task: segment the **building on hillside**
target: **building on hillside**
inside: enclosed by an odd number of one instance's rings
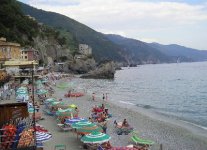
[[[79,53],[83,55],[90,56],[88,55],[92,55],[92,49],[89,45],[85,44],[79,44]]]
[[[21,59],[24,61],[39,61],[39,52],[36,50],[32,48],[28,48],[26,49],[22,49],[21,54]]]
[[[36,61],[29,61],[17,60],[15,61],[5,61],[4,66],[7,73],[12,76],[15,80],[16,81],[22,81],[27,78],[31,78],[32,70],[34,70],[34,77],[37,78],[40,76],[38,75],[36,75],[37,68],[38,64]]]
[[[21,48],[20,44],[16,43],[8,42],[7,43],[6,38],[1,37],[0,40],[0,68],[2,68],[2,64],[3,65],[5,61],[12,60],[19,60],[21,57]]]

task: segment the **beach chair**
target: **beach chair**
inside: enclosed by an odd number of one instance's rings
[[[66,150],[66,145],[60,144],[56,145],[55,144],[55,149],[53,150]]]
[[[154,144],[156,142],[149,140],[140,138],[135,132],[131,133],[133,134],[131,138],[131,139],[135,144],[148,145],[149,145],[149,146]]]

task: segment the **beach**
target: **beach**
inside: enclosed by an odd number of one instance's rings
[[[55,92],[52,96],[58,99],[62,99],[64,103],[69,104],[74,104],[78,106],[79,111],[79,116],[87,118],[91,115],[91,110],[94,105],[101,105],[103,102],[113,116],[108,122],[107,135],[108,133],[111,137],[110,143],[111,141],[112,146],[126,146],[130,144],[134,144],[131,139],[132,134],[124,135],[118,135],[115,131],[114,121],[120,122],[126,119],[130,125],[134,128],[134,130],[140,137],[154,141],[156,144],[149,148],[152,150],[160,150],[160,144],[162,144],[162,149],[167,150],[207,150],[207,142],[206,131],[199,128],[194,127],[190,126],[185,126],[185,124],[178,121],[178,123],[170,121],[165,120],[165,118],[158,118],[159,116],[152,113],[147,113],[140,109],[134,109],[126,104],[115,104],[110,101],[104,101],[100,98],[96,97],[95,101],[92,100],[92,95],[86,92],[84,96],[75,98],[65,98],[63,94],[67,93],[67,89],[61,89],[54,86]],[[83,144],[74,132],[70,131],[63,131],[57,126],[57,122],[54,116],[46,115],[43,111],[44,107],[45,106],[41,105],[41,109],[43,120],[39,120],[38,123],[44,126],[52,135],[52,139],[44,143],[44,150],[50,150],[54,149],[55,145],[66,145],[66,150],[74,150],[83,149]],[[57,85],[61,82],[71,82],[66,78],[57,81],[56,84]],[[7,102],[15,102],[12,97],[12,99]]]
[[[109,111],[113,116],[108,122],[107,135],[108,133],[111,137],[110,143],[114,146],[125,146],[133,143],[130,138],[132,134],[126,135],[116,135],[114,125],[114,120],[121,121],[125,118],[127,119],[130,125],[134,127],[134,129],[141,137],[155,141],[157,143],[150,149],[159,149],[161,143],[163,149],[172,150],[207,150],[207,138],[204,130],[200,129],[195,129],[191,130],[187,127],[185,128],[179,124],[172,123],[151,117],[138,111],[134,111],[130,108],[125,105],[125,106],[116,105],[109,101],[103,103],[108,107]],[[56,144],[62,144],[66,145],[67,149],[68,150],[82,149],[82,143],[77,138],[76,134],[70,131],[66,132],[61,131],[57,126],[55,118],[51,116],[44,115],[45,120],[39,121],[39,123],[46,127],[53,135],[53,139],[45,143],[45,150],[49,150],[53,149]],[[87,92],[83,97],[75,98],[65,98],[64,95],[67,91],[65,90],[61,90],[55,87],[55,92],[54,97],[58,98],[62,98],[65,103],[71,104],[75,104],[79,107],[80,112],[79,116],[88,118],[91,114],[91,108],[95,105],[100,105],[104,102],[100,98],[93,101],[91,95],[87,95]],[[62,81],[57,81],[60,82],[64,81],[68,83],[68,79],[62,79]],[[203,133],[203,135],[197,134],[196,135],[195,131]]]

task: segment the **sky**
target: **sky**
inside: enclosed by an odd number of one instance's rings
[[[163,44],[177,44],[185,46],[202,50],[207,50],[207,0],[18,0],[22,2],[43,10],[56,12],[65,15],[78,21],[90,27],[99,32],[110,34],[118,34],[130,38],[132,38],[147,42],[157,42]]]

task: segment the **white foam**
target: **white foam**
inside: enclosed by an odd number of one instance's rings
[[[124,101],[118,101],[121,103],[125,104],[134,105],[135,107],[136,104],[130,102]]]

